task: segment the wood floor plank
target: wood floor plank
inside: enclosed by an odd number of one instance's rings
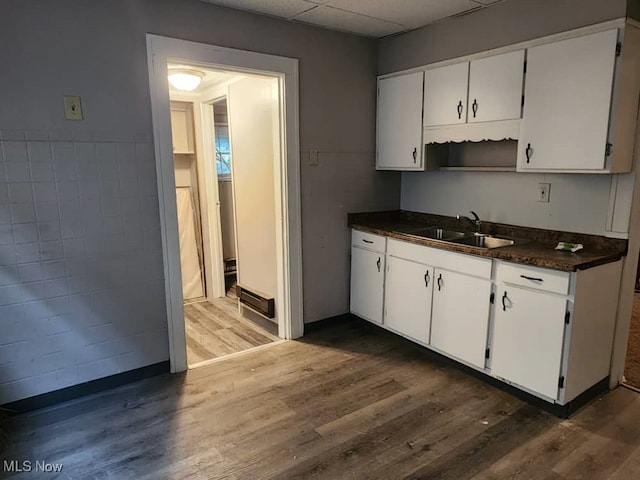
[[[631,455],[635,448],[625,443],[596,435],[591,435],[567,456],[554,466],[552,470],[560,475],[573,480],[588,480],[596,478],[609,478],[618,467],[622,463]]]
[[[201,304],[204,308],[212,314],[226,318],[231,318],[251,330],[259,332],[273,340],[278,340],[278,337],[245,317],[239,313],[237,300],[232,300],[226,297],[225,297],[213,303],[209,302]],[[229,324],[229,328],[235,326],[237,323]]]
[[[233,306],[234,300],[224,297],[215,301],[215,305],[207,301],[197,302],[185,305],[184,309],[185,321],[185,330],[187,342],[187,358],[190,365],[246,350],[255,347],[268,344],[279,339],[251,321],[243,318]]]
[[[640,470],[640,447],[637,447],[627,458],[624,462],[617,466],[610,476],[610,480],[626,480],[636,478],[638,477]]]
[[[211,315],[207,312],[200,309],[199,304],[185,305],[184,311],[185,317],[193,323],[197,324],[210,331],[215,331],[224,328],[228,328],[229,324],[219,317]]]
[[[438,458],[430,464],[418,469],[406,478],[411,480],[424,479],[461,480],[471,478],[480,471],[486,468],[513,449],[537,435],[542,433],[553,427],[558,420],[532,406],[525,405],[482,433],[471,438],[466,442],[448,453]]]
[[[215,342],[210,340],[204,339],[202,332],[193,326],[193,323],[186,319],[185,324],[185,333],[187,338],[188,354],[188,359],[192,364],[220,356],[221,355],[231,353],[231,351],[225,352],[216,351],[215,346]]]
[[[506,478],[518,480],[553,478],[563,478],[565,477],[551,470],[554,466],[572,454],[589,437],[589,433],[570,422],[559,422],[557,426],[541,435],[535,437],[521,446],[513,450],[483,471],[474,476],[472,480],[500,480]],[[539,462],[539,456],[544,456],[545,462]]]
[[[444,363],[405,341],[355,320],[316,331],[300,341],[290,341],[176,375],[163,375],[45,410],[10,418],[5,427],[11,443],[2,457],[64,463],[63,479],[263,479],[368,479],[393,480],[401,478],[499,480],[567,480],[580,479],[625,480],[635,478],[640,468],[640,397],[633,391],[618,389],[602,397],[568,420],[557,419]],[[37,478],[21,473],[7,476],[13,480]],[[241,338],[231,327],[221,329]]]

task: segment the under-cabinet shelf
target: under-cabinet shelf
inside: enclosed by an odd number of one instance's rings
[[[465,166],[458,167],[440,167],[439,170],[442,171],[459,171],[482,172],[516,172],[516,167],[489,166],[479,166],[475,167]]]

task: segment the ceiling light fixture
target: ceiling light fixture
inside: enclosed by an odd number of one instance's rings
[[[198,87],[204,77],[204,73],[197,70],[182,68],[173,68],[169,69],[168,78],[170,84],[175,88],[182,91],[192,91]]]

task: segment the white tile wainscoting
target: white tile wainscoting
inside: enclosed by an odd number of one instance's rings
[[[110,135],[97,133],[23,132],[1,131],[0,139],[0,332],[0,405],[163,361],[168,358],[167,332],[156,176],[153,146],[148,135],[116,138]]]

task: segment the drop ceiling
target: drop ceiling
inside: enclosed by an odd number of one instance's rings
[[[449,17],[466,13],[493,5],[506,0],[201,0],[207,3],[283,18],[292,21],[310,24],[330,29],[342,31],[369,37],[379,38],[408,31]]]

